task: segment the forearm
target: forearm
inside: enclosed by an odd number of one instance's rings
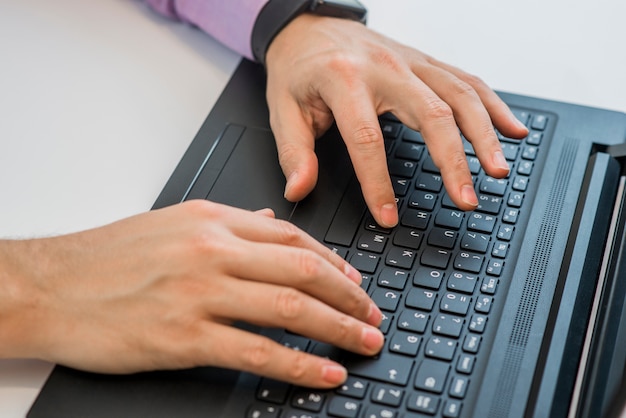
[[[257,16],[268,0],[145,0],[151,7],[158,12],[168,17],[180,20],[198,27],[228,47],[249,59],[253,59],[250,41],[253,27]]]

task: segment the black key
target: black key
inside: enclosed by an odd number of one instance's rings
[[[493,259],[491,259],[488,264],[486,269],[486,273],[489,275],[494,276],[499,276],[502,274],[502,270],[504,266],[504,261]]]
[[[362,195],[361,189],[357,179],[353,177],[341,201],[325,237],[325,241],[334,244],[346,246],[350,246],[362,219],[366,209],[366,205]]]
[[[361,406],[359,402],[349,398],[339,397],[333,397],[330,401],[328,407],[328,411],[329,415],[340,418],[356,418],[358,414],[359,410]]]
[[[519,174],[529,176],[532,172],[534,165],[534,163],[530,161],[523,161],[518,165],[517,172]]]
[[[526,139],[526,142],[531,145],[540,145],[543,137],[543,133],[541,132],[531,132]]]
[[[514,178],[512,187],[514,190],[523,192],[527,190],[528,184],[528,177],[524,176],[515,176]]]
[[[415,188],[418,189],[427,191],[438,192],[442,189],[443,183],[441,175],[428,173],[423,173],[418,176],[415,184]]]
[[[338,388],[336,390],[337,393],[343,395],[348,396],[359,399],[364,399],[369,384],[366,380],[353,376],[349,376],[345,382]]]
[[[503,196],[506,192],[508,181],[505,179],[496,179],[489,176],[485,176],[481,181],[479,188],[480,192],[486,193],[499,196]]]
[[[392,177],[391,179],[393,188],[394,190],[394,194],[397,196],[405,196],[407,193],[409,189],[411,183],[409,179],[396,177]]]
[[[463,351],[470,353],[476,354],[478,352],[481,341],[481,337],[479,335],[473,334],[467,334],[464,340],[463,347]]]
[[[396,149],[395,156],[399,158],[408,160],[419,161],[424,151],[424,145],[420,145],[415,143],[407,142],[402,142]]]
[[[423,171],[428,172],[439,174],[440,174],[440,170],[439,169],[434,163],[432,159],[432,157],[428,156],[424,161],[422,168]]]
[[[479,273],[481,269],[484,258],[484,256],[476,254],[465,252],[459,252],[455,258],[454,263],[454,268],[456,269],[465,271],[473,273]]]
[[[391,267],[384,267],[379,274],[377,282],[379,286],[399,290],[403,290],[406,285],[408,279],[410,275],[410,272],[403,270],[396,269]]]
[[[389,350],[396,353],[401,354],[412,356],[416,356],[420,346],[421,340],[418,336],[411,334],[400,332],[394,334],[389,343]]]
[[[408,204],[411,208],[420,209],[431,211],[434,209],[437,199],[437,195],[430,192],[428,192],[417,190],[412,193],[409,199]]]
[[[455,229],[459,229],[461,226],[464,217],[464,213],[462,211],[446,209],[440,209],[435,218],[435,225],[446,228]]]
[[[428,244],[439,247],[449,249],[453,249],[456,241],[457,232],[453,230],[449,230],[441,228],[435,227],[430,231],[428,238]]]
[[[433,332],[437,334],[446,336],[455,337],[460,337],[464,323],[464,319],[456,316],[440,314],[435,317],[433,324]]]
[[[519,145],[507,143],[502,143],[501,145],[503,153],[505,157],[508,161],[515,161],[517,157],[517,155],[519,151]]]
[[[397,308],[400,301],[401,296],[398,292],[387,289],[379,288],[374,291],[372,295],[372,299],[375,303],[380,309],[388,311],[395,312]]]
[[[408,381],[414,362],[411,358],[394,354],[382,353],[377,360],[369,358],[355,356],[349,360],[346,365],[351,375],[363,377],[394,384],[401,385],[406,385]]]
[[[431,394],[418,392],[411,394],[407,403],[407,408],[413,411],[425,414],[432,415],[436,415],[440,402],[441,402],[440,398]],[[412,415],[405,414],[404,418],[413,418]],[[420,418],[422,415],[419,415]]]
[[[469,294],[473,294],[476,284],[478,279],[476,275],[472,275],[460,272],[455,272],[448,278],[447,289]]]
[[[356,246],[360,249],[377,253],[382,253],[385,247],[388,238],[385,234],[378,233],[371,231],[365,231],[360,237]]]
[[[292,410],[294,409],[286,411],[282,416],[281,414],[281,418],[318,418],[318,415],[314,415],[310,413],[294,410]]]
[[[494,257],[501,258],[505,258],[508,252],[510,244],[506,242],[496,241],[494,244],[491,254]]]
[[[498,214],[502,203],[502,197],[493,195],[479,194],[478,197],[478,205],[476,210],[478,211],[495,215]]]
[[[473,314],[470,320],[469,326],[469,330],[480,334],[484,332],[486,325],[488,317],[484,315],[478,314]]]
[[[388,266],[397,267],[405,269],[411,269],[413,265],[416,255],[415,251],[408,249],[397,247],[392,247],[387,254],[386,259],[386,263]]]
[[[530,116],[529,112],[517,109],[511,109],[515,117],[523,123],[521,124],[527,125],[529,120]]]
[[[415,388],[439,394],[443,392],[447,377],[450,370],[450,365],[447,363],[435,360],[425,359],[420,363],[415,379]]]
[[[418,163],[414,161],[397,159],[394,159],[389,162],[389,172],[391,175],[408,178],[412,178],[417,168]]]
[[[469,157],[467,158],[469,169],[471,174],[476,175],[480,174],[481,167],[482,167],[478,158],[476,157]]]
[[[498,279],[494,277],[484,277],[481,286],[481,292],[490,295],[492,295],[496,293],[496,291],[498,283]]]
[[[507,208],[504,212],[502,219],[504,223],[514,224],[517,222],[519,215],[519,209],[511,208]]]
[[[255,403],[249,407],[247,413],[246,418],[278,418],[281,411],[282,410],[274,405],[263,404],[261,403]]]
[[[451,256],[451,252],[443,249],[430,248],[426,248],[422,253],[420,260],[421,263],[426,266],[433,267],[441,269],[446,269],[448,265]]]
[[[514,230],[514,227],[509,225],[501,225],[498,230],[497,237],[500,240],[507,241],[511,241]]]
[[[413,283],[414,285],[428,288],[433,289],[439,289],[446,273],[438,270],[421,267],[414,273]]]
[[[475,311],[479,313],[487,314],[490,312],[493,301],[493,297],[489,296],[481,296],[477,298],[475,306]]]
[[[467,391],[467,388],[469,384],[469,379],[464,376],[455,376],[451,382],[449,391],[449,395],[455,398],[462,399],[464,398]]]
[[[411,128],[406,128],[403,134],[403,140],[406,141],[413,142],[421,144],[425,144],[425,142],[420,132],[410,129]]]
[[[456,365],[456,371],[460,373],[468,374],[472,373],[475,361],[475,356],[465,353],[461,353],[458,358]]]
[[[385,312],[382,312],[382,319],[380,324],[378,328],[383,334],[387,334],[391,326],[394,317],[393,315],[385,314]]]
[[[366,410],[364,417],[369,418],[397,418],[397,413],[395,408],[389,408],[384,406],[374,405],[370,405]]]
[[[426,311],[430,311],[432,310],[437,297],[437,294],[432,291],[418,288],[414,288],[409,291],[406,298],[405,305],[408,307],[419,309]]]
[[[381,130],[385,138],[393,139],[397,138],[403,125],[399,123],[383,119],[380,122],[381,126]]]
[[[415,229],[410,229],[408,228],[398,227],[393,239],[393,244],[398,246],[410,248],[416,250],[420,247],[423,237],[423,233]]]
[[[512,207],[518,208],[522,205],[524,197],[524,193],[518,192],[511,192],[507,201],[507,204]]]
[[[430,213],[422,210],[411,209],[407,209],[402,216],[401,220],[401,224],[404,226],[423,230],[427,228],[429,223],[430,217]]]
[[[445,418],[456,418],[460,417],[461,407],[462,409],[462,403],[457,400],[447,400],[444,405],[442,412],[442,416]]]
[[[376,385],[373,389],[371,395],[371,400],[376,403],[385,405],[394,406],[400,406],[404,393],[404,391],[395,387],[390,386],[386,385]]]
[[[538,148],[535,146],[524,146],[522,150],[522,158],[526,160],[530,160],[533,161],[537,158]]]
[[[385,228],[378,225],[372,217],[368,215],[366,218],[365,224],[364,225],[367,230],[381,233],[388,234],[391,232],[391,229]]]
[[[467,250],[482,253],[486,253],[490,241],[490,237],[487,235],[481,234],[474,232],[466,232],[463,236],[461,240],[461,248]]]
[[[264,378],[260,381],[257,391],[257,399],[263,401],[279,404],[283,404],[286,400],[290,386],[290,384],[272,379]]]
[[[428,324],[429,319],[430,315],[420,312],[408,310],[403,310],[398,320],[397,325],[398,329],[420,333],[424,333]]]
[[[541,114],[537,114],[532,118],[531,127],[532,129],[542,131],[546,129],[548,118],[546,115]]]
[[[286,347],[299,351],[306,351],[310,343],[309,339],[304,337],[288,333],[285,333],[280,339],[280,344]]]
[[[491,233],[495,227],[496,221],[496,217],[486,214],[474,212],[470,214],[467,225],[468,229],[479,232]]]
[[[442,337],[430,337],[426,343],[426,346],[424,352],[426,356],[433,358],[450,361],[454,358],[454,355],[456,350],[457,344],[456,340],[451,339]]]
[[[460,315],[466,315],[469,309],[469,306],[472,300],[471,296],[448,292],[441,298],[440,309],[441,311]]]
[[[326,396],[323,392],[319,392],[314,390],[300,389],[295,392],[292,397],[291,406],[313,412],[317,412],[321,411],[322,406],[326,398]]]
[[[379,256],[370,253],[360,252],[355,252],[350,259],[350,263],[353,267],[362,272],[367,273],[372,273],[375,271],[379,261]]]

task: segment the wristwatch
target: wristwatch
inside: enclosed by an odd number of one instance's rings
[[[256,19],[252,33],[251,45],[254,56],[257,61],[265,65],[266,52],[274,38],[291,20],[303,13],[307,13],[348,19],[365,23],[368,10],[357,0],[269,0]]]

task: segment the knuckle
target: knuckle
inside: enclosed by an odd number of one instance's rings
[[[252,344],[247,347],[242,353],[242,360],[245,366],[244,367],[249,370],[263,370],[267,369],[271,362],[273,346],[273,342],[264,338],[259,338]]]
[[[307,360],[309,355],[302,351],[296,350],[292,350],[290,362],[290,366],[287,371],[288,375],[288,379],[293,382],[298,382],[302,381],[305,377],[308,371],[308,362]]]
[[[457,78],[451,84],[454,94],[460,96],[473,96],[471,97],[477,96],[473,86],[462,80]]]
[[[448,121],[453,118],[453,113],[451,108],[446,103],[439,99],[433,99],[428,102],[426,106],[425,119],[432,121]]]
[[[462,75],[464,81],[475,89],[487,86],[485,82],[479,77],[473,74],[465,73]]]
[[[333,330],[334,335],[337,341],[346,341],[350,335],[352,331],[356,329],[353,321],[349,316],[345,315],[341,315],[338,320]]]
[[[303,232],[296,226],[293,223],[282,220],[276,220],[275,224],[277,229],[277,233],[280,241],[286,245],[291,246],[296,246],[303,241]]]
[[[280,318],[287,320],[292,320],[301,316],[304,309],[304,295],[296,289],[290,288],[282,288],[279,292],[274,301],[274,313]]]
[[[381,132],[379,127],[368,123],[361,123],[357,129],[353,132],[352,136],[354,143],[358,146],[367,148],[368,147],[378,147],[383,141]]]

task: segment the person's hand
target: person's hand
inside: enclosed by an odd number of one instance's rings
[[[361,275],[344,260],[288,222],[274,219],[272,211],[250,212],[205,201],[194,201],[136,216],[96,229],[58,237],[21,241],[0,241],[0,357],[34,357],[89,371],[119,373],[212,365],[248,371],[301,385],[334,388],[346,378],[346,369],[333,361],[288,348],[266,338],[231,326],[234,321],[244,321],[264,326],[279,327],[365,355],[377,354],[383,343],[383,336],[376,327],[381,320],[381,313],[360,286]]]
[[[397,223],[398,215],[386,162],[383,139],[377,116],[390,111],[410,128],[421,131],[434,162],[440,169],[447,192],[455,204],[462,210],[473,210],[478,203],[458,128],[472,144],[485,171],[494,178],[506,176],[509,169],[494,131],[494,126],[507,136],[517,138],[527,136],[527,130],[492,90],[479,79],[416,50],[400,44],[369,29],[360,23],[339,19],[304,14],[295,19],[279,33],[270,45],[266,57],[268,79],[267,94],[272,129],[276,138],[280,163],[287,179],[285,197],[293,201],[300,200],[312,190],[317,180],[317,161],[314,151],[314,140],[329,128],[334,119],[346,144],[370,211],[380,225],[390,227]]]

